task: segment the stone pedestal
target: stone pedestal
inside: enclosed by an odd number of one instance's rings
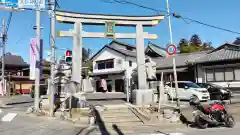
[[[135,89],[137,90],[133,90],[132,97],[133,104],[140,105],[148,105],[152,103],[154,99],[154,96],[153,89]]]

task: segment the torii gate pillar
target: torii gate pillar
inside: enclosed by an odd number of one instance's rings
[[[80,85],[81,87],[82,83],[81,85],[82,81],[81,83],[82,77],[82,23],[80,22],[75,22],[74,25],[74,30],[73,43],[74,41],[72,52],[72,81],[78,82]]]
[[[138,89],[143,90],[143,89],[147,89],[146,71],[145,64],[145,54],[144,50],[145,50],[144,44],[143,31],[143,26],[140,24],[139,23],[136,27],[136,36],[137,34],[136,41],[137,58],[137,62],[138,78]]]

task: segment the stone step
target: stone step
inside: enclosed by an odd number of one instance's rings
[[[143,126],[143,123],[139,122],[129,122],[133,124],[126,123],[122,124],[124,123],[105,123],[105,127],[109,129],[112,129],[112,127],[114,124],[121,128],[128,128],[135,127],[139,127]]]
[[[120,117],[118,118],[125,117],[136,117],[135,114],[131,113],[113,113],[111,114],[105,113],[100,115],[103,117]]]
[[[136,129],[127,130],[121,129],[119,127],[119,131],[125,135],[130,134],[136,134],[134,135],[145,134],[154,133],[155,130],[153,129],[140,129],[140,128],[136,130]],[[119,135],[119,134],[116,130],[112,129],[108,129],[106,130],[110,133],[108,134],[115,135]],[[96,135],[97,134],[103,135],[102,134],[100,131],[96,131]]]
[[[129,122],[140,122],[140,120],[136,119],[113,119],[107,120],[103,119],[105,123],[116,123]]]
[[[128,109],[123,109],[125,110],[107,110],[100,112],[103,113],[125,113],[132,112],[132,111]]]
[[[145,128],[157,128],[155,129],[161,128],[176,127],[181,127],[186,126],[186,125],[175,123],[161,123],[161,122],[158,124],[144,124],[140,122],[132,122],[130,123],[105,123],[105,126],[108,128],[112,128],[112,125],[115,124],[120,128],[126,129]]]
[[[140,120],[138,118],[134,117],[130,118],[126,118],[122,119],[118,118],[102,118],[104,122],[107,122],[105,123],[110,122],[131,122],[132,121],[137,122],[135,121],[140,122]]]

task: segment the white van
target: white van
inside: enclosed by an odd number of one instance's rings
[[[190,81],[178,81],[178,90],[179,98],[182,100],[189,100],[191,96],[196,96],[199,100],[203,101],[210,100],[210,95],[206,88],[203,88],[196,84]],[[165,92],[167,95],[169,100],[170,99],[176,99],[175,84],[174,82],[170,83],[169,81],[165,86]],[[172,85],[172,89],[171,87]]]

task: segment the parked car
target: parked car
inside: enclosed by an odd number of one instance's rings
[[[47,93],[48,86],[46,85],[40,85],[39,92],[40,90],[39,96],[44,95],[48,94]],[[31,88],[31,92],[30,95],[33,99],[34,98],[35,92],[35,88],[34,84]]]
[[[218,85],[209,83],[198,83],[198,85],[204,88],[208,89],[208,90],[210,94],[210,99],[213,100],[229,100],[232,96],[232,92],[228,89]]]
[[[206,88],[203,88],[198,85],[197,84],[190,81],[178,81],[178,92],[180,100],[190,100],[191,97],[194,96],[200,100],[201,101],[206,101],[210,99],[210,95]],[[167,93],[168,99],[176,99],[175,84],[173,81],[172,85],[172,89],[171,87],[171,83],[169,82],[167,82],[165,88],[165,93]]]

